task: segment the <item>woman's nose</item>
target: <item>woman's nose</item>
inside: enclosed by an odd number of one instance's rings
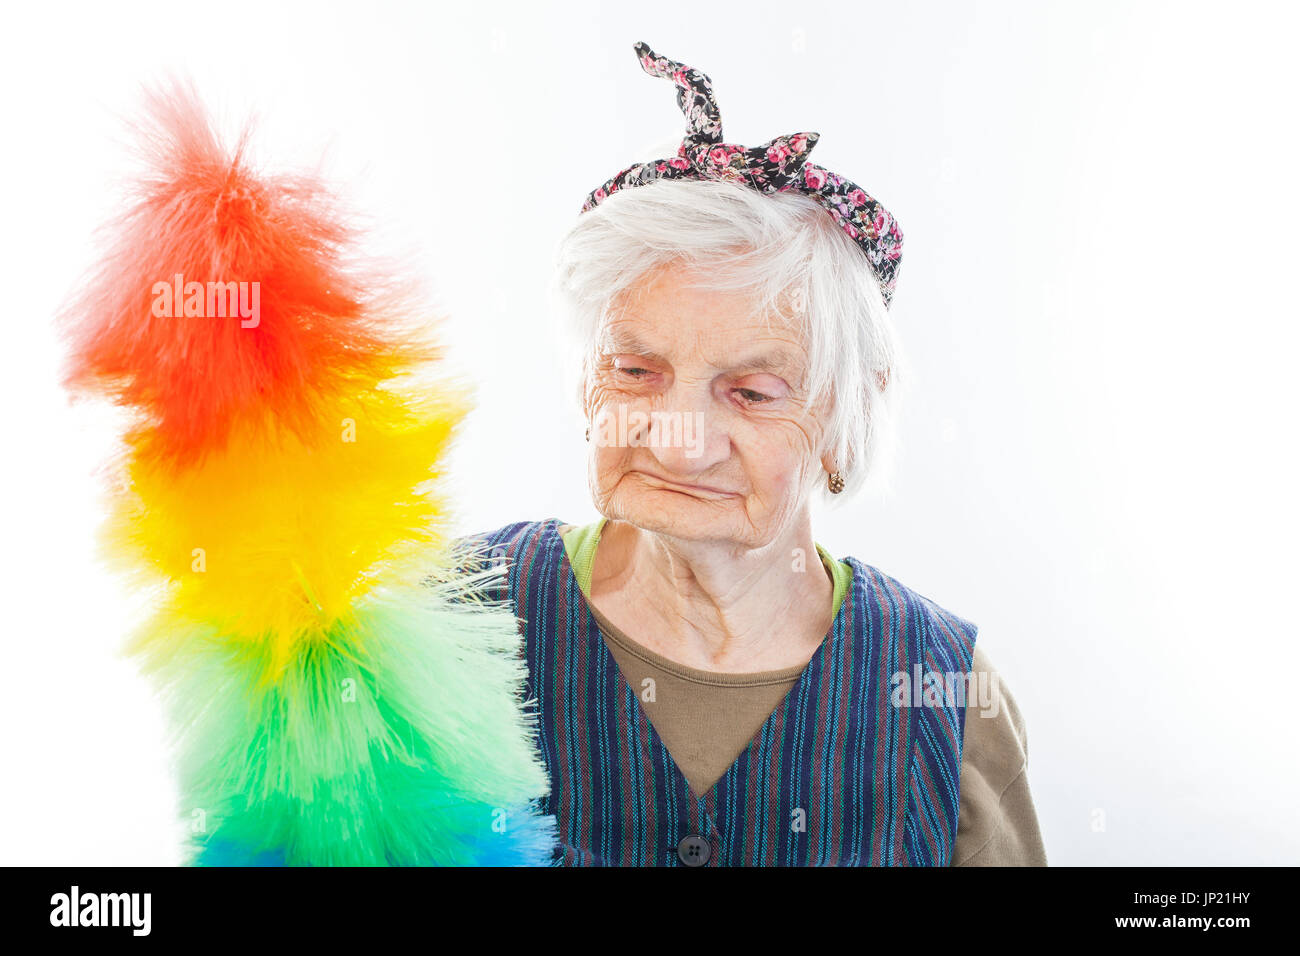
[[[673,388],[653,414],[648,437],[648,448],[662,467],[676,475],[687,476],[697,475],[726,460],[731,455],[731,437],[727,422],[713,405],[710,396],[702,394],[700,389],[683,389]]]

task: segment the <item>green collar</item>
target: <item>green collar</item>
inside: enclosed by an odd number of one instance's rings
[[[590,586],[595,554],[602,529],[607,519],[603,517],[589,524],[570,528],[562,537],[567,556],[576,576],[581,591],[584,597],[590,598]],[[816,547],[822,562],[830,571],[833,583],[832,613],[837,616],[846,593],[851,584],[853,575],[852,567],[845,562],[836,560],[819,543]]]

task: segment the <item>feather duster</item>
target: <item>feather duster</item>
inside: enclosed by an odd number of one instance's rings
[[[446,536],[448,504],[436,493],[440,459],[470,404],[464,391],[428,374],[439,353],[422,328],[430,318],[395,277],[357,258],[358,235],[325,183],[313,175],[264,176],[247,160],[247,129],[232,150],[222,145],[191,86],[175,83],[151,94],[140,131],[145,168],[121,217],[109,225],[105,256],[61,321],[70,343],[67,386],[110,398],[132,411],[102,539],[111,561],[157,598],[127,648],[158,687],[173,731],[188,863],[201,865],[544,865],[550,863],[555,823],[537,808],[548,785],[521,697],[525,674],[511,609],[476,600],[477,587],[502,571],[483,566]]]

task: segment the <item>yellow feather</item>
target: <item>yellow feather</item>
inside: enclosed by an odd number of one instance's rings
[[[444,504],[425,483],[439,477],[433,466],[468,409],[468,400],[445,387],[404,394],[381,388],[341,401],[333,415],[323,415],[316,434],[297,436],[267,420],[239,424],[224,449],[182,469],[148,453],[149,433],[138,434],[126,484],[107,530],[107,543],[121,562],[168,584],[170,607],[177,617],[208,622],[215,631],[235,640],[272,641],[274,661],[286,662],[303,640],[320,640],[376,582],[371,572],[382,561],[391,580],[394,564],[410,564],[442,551]]]

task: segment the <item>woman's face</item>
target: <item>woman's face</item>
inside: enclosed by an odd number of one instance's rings
[[[712,292],[685,286],[683,266],[671,265],[648,276],[623,302],[624,310],[604,327],[588,392],[591,451],[589,479],[597,509],[604,515],[651,531],[685,539],[729,541],[750,549],[772,544],[805,508],[822,432],[815,415],[805,416],[807,356],[799,334],[785,318],[768,323],[742,294]]]

